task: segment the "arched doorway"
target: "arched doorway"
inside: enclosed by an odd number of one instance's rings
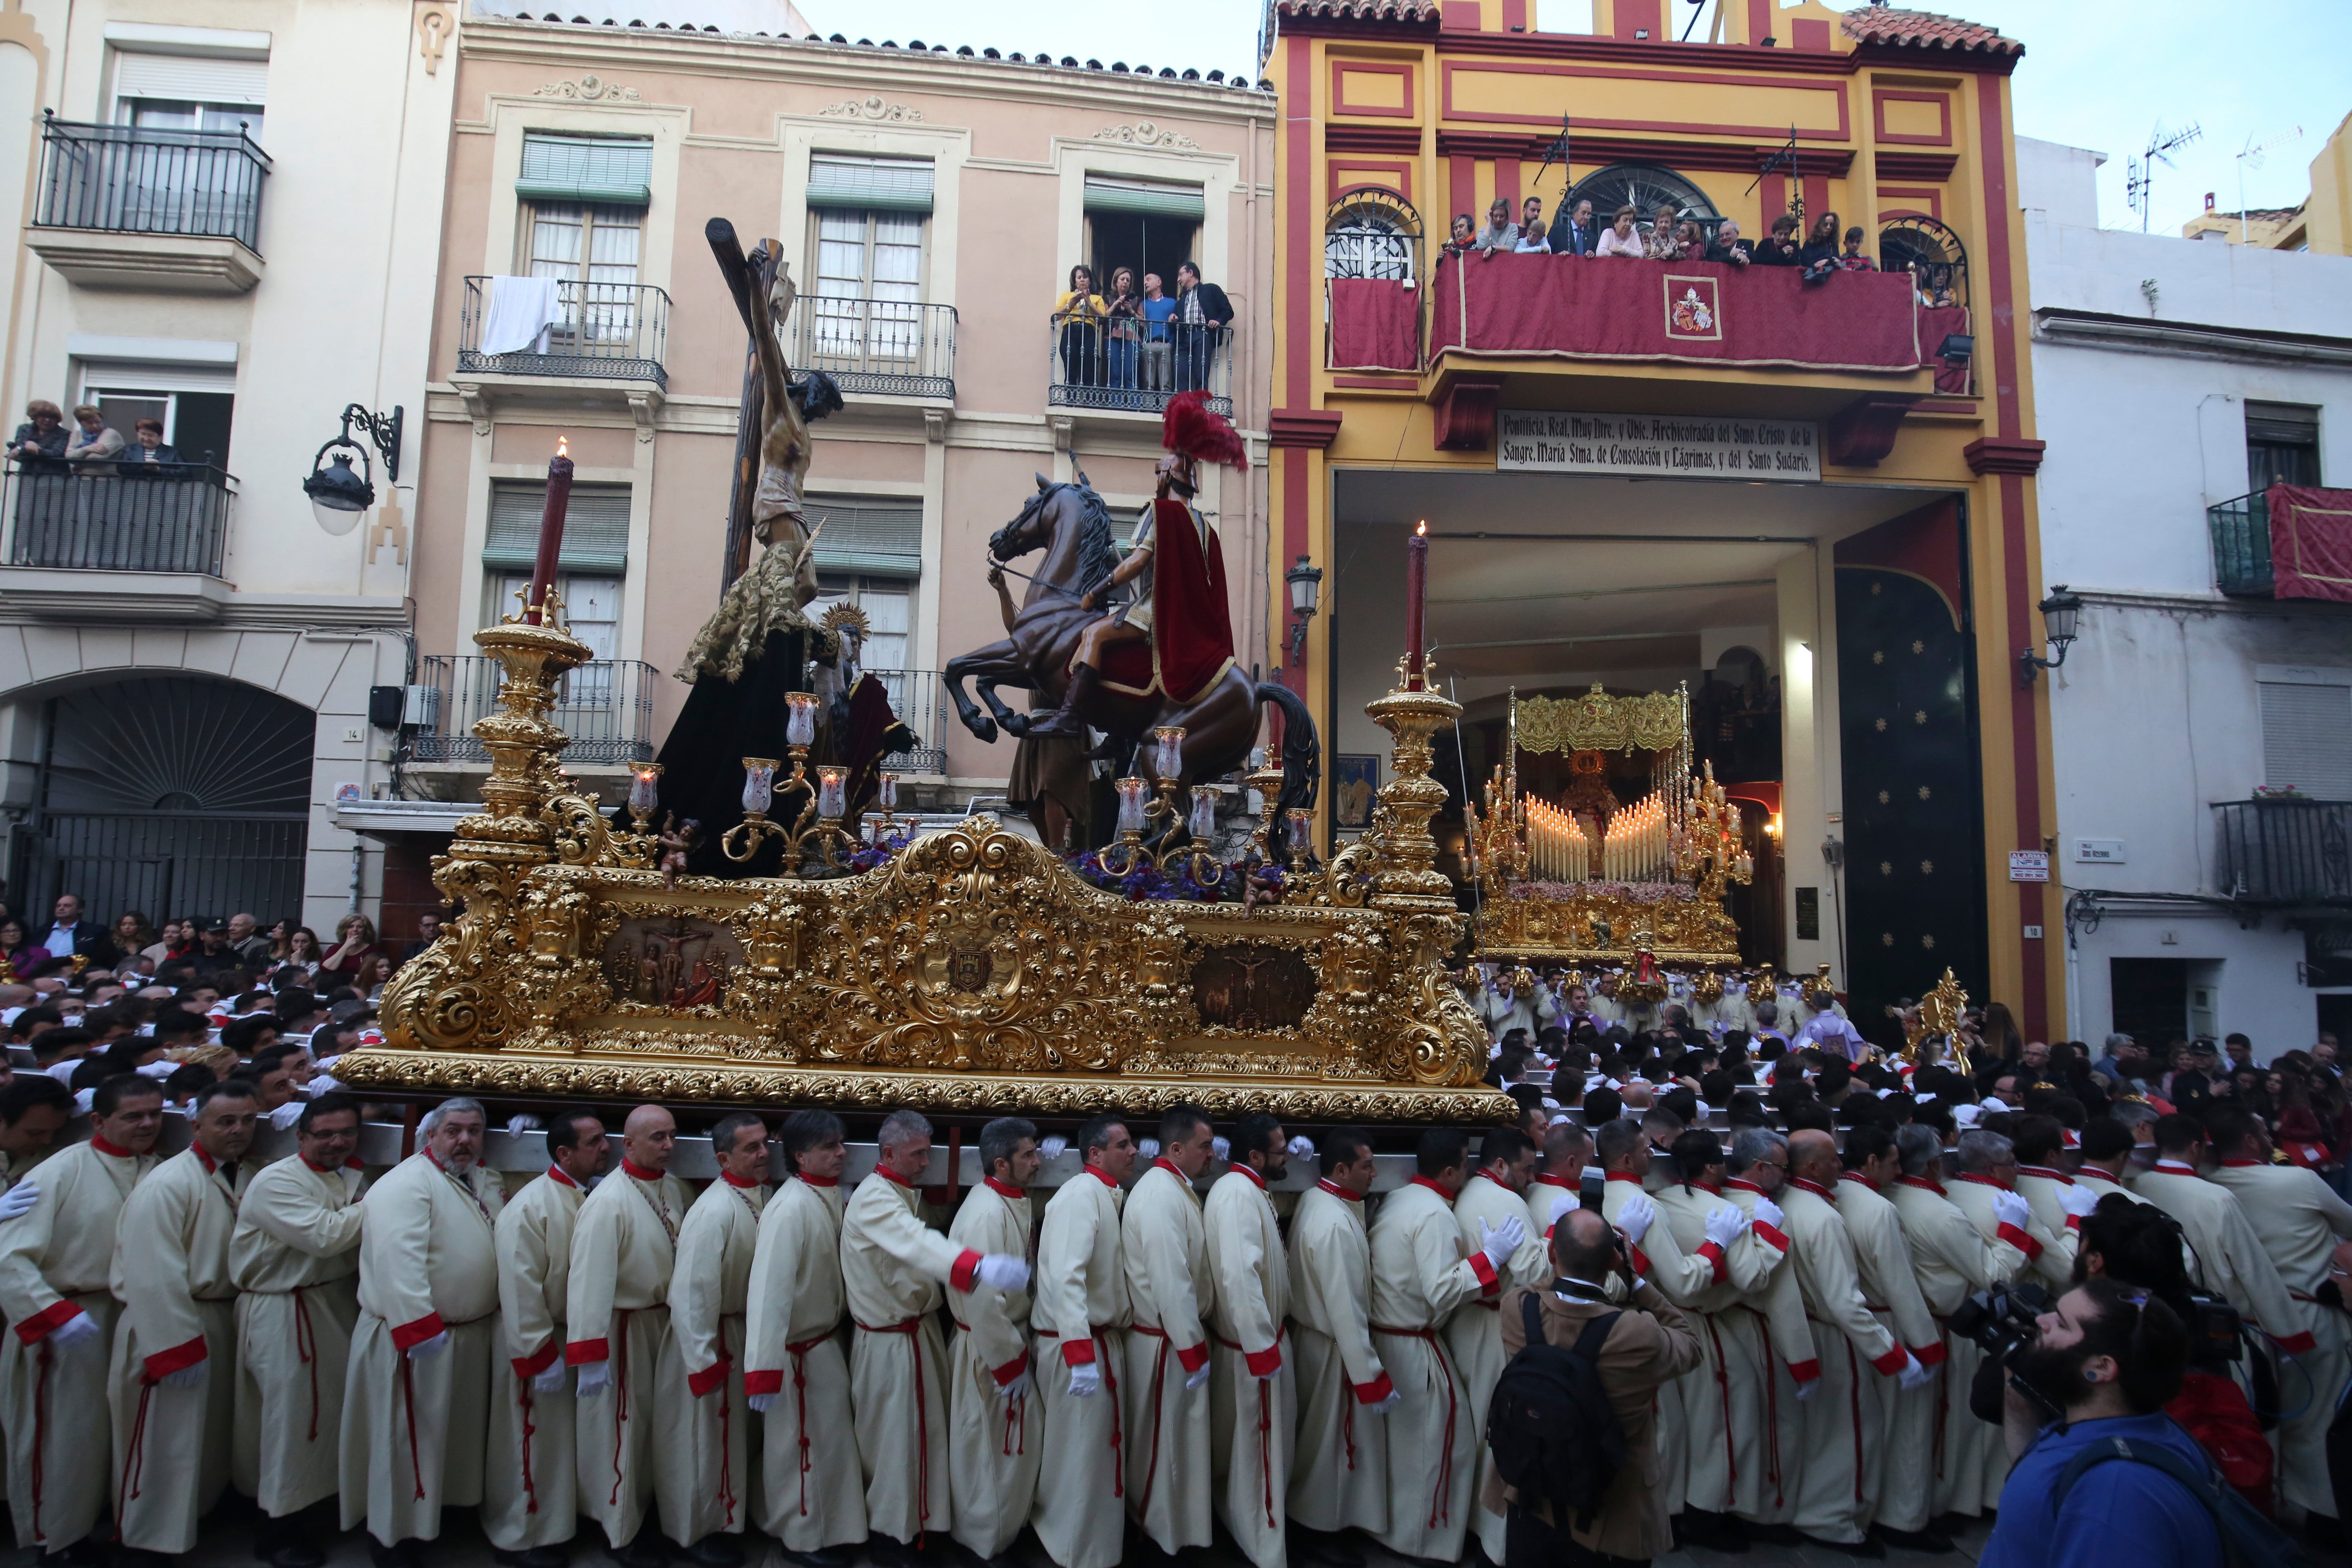
[[[248,911],[265,922],[301,910],[315,722],[311,710],[273,693],[221,678],[136,676],[75,689],[45,701],[35,809],[14,831],[8,883],[16,907],[39,914],[62,892],[78,893],[91,920],[109,921],[132,908],[154,919]]]

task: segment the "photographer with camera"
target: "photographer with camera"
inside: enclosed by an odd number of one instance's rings
[[[2207,1131],[2200,1119],[2179,1113],[2162,1117],[2153,1125],[2157,1159],[2152,1169],[2131,1181],[2133,1191],[2174,1218],[2199,1263],[2203,1288],[2231,1302],[2289,1357],[2305,1356],[2316,1347],[2308,1305],[2292,1299],[2276,1266],[2263,1247],[2240,1199],[2230,1188],[2200,1173],[2207,1153]]]

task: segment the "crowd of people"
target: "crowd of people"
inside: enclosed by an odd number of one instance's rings
[[[1187,260],[1176,269],[1176,292],[1170,295],[1159,273],[1142,272],[1122,265],[1112,269],[1108,289],[1098,289],[1091,267],[1074,265],[1051,312],[1058,341],[1060,384],[1152,395],[1151,407],[1174,392],[1210,389],[1221,336],[1234,319],[1234,308],[1221,286],[1204,282],[1196,263]],[[1139,395],[1135,406],[1148,406]]]
[[[131,440],[108,424],[104,411],[95,405],[81,405],[73,409],[74,426],[69,431],[58,405],[45,399],[32,399],[26,407],[26,419],[16,429],[6,452],[24,470],[39,473],[79,473],[86,477],[151,476],[175,471],[182,459],[176,448],[165,443],[163,423],[149,416],[136,418]]]

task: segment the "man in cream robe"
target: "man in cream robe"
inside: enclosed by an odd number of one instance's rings
[[[846,1568],[849,1549],[868,1538],[860,1458],[851,1407],[849,1374],[840,1332],[845,1312],[841,1262],[842,1196],[839,1184],[846,1155],[842,1121],[826,1110],[802,1110],[785,1119],[781,1141],[793,1173],[767,1202],[761,1213],[747,1291],[745,1373],[746,1404],[764,1423],[762,1479],[756,1495],[760,1528],[778,1540],[786,1557],[806,1568]]]
[[[1041,1225],[1032,1322],[1037,1346],[1036,1382],[1044,1412],[1044,1445],[1032,1521],[1043,1547],[1058,1568],[1112,1568],[1121,1562],[1125,1523],[1124,1416],[1119,1383],[1130,1312],[1122,1245],[1122,1185],[1133,1170],[1138,1148],[1121,1118],[1102,1114],[1083,1124],[1071,1141],[1085,1161],[1083,1173],[1062,1184],[1046,1205]]]
[[[115,1454],[117,1539],[130,1552],[175,1556],[194,1547],[199,1521],[218,1500],[230,1478],[236,1429],[236,1289],[230,1273],[230,1243],[240,1199],[253,1172],[247,1156],[259,1115],[259,1100],[251,1083],[235,1078],[207,1085],[196,1098],[190,1148],[160,1164],[126,1199],[117,1225],[110,1288],[124,1308],[113,1349],[108,1386]]]
[[[1138,1181],[1122,1211],[1123,1254],[1133,1320],[1121,1373],[1128,1437],[1126,1489],[1129,1511],[1145,1535],[1165,1553],[1212,1542],[1213,1487],[1209,1347],[1205,1322],[1215,1301],[1199,1199],[1192,1184],[1213,1157],[1213,1131],[1203,1112],[1180,1104],[1163,1115],[1158,1131],[1163,1152]]]
[[[1000,1558],[1014,1541],[1032,1512],[1044,1440],[1042,1412],[1034,1388],[1029,1328],[1031,1300],[1027,1289],[1008,1292],[982,1286],[950,1300],[959,1329],[948,1353],[950,1486],[954,1540],[983,1562]],[[1021,1118],[1002,1118],[984,1124],[979,1142],[983,1181],[966,1196],[949,1231],[950,1243],[961,1250],[1030,1257],[1033,1209],[1028,1189],[1041,1167],[1035,1125]]]
[[[150,1079],[121,1074],[94,1090],[90,1138],[59,1152],[39,1166],[39,1196],[29,1212],[0,1227],[0,1309],[8,1321],[0,1376],[5,1388],[9,1501],[20,1547],[55,1553],[72,1548],[91,1531],[109,1499],[113,1475],[107,1389],[110,1361],[120,1308],[110,1289],[118,1217],[124,1201],[155,1163],[152,1152],[163,1121],[163,1093]]]
[[[1295,1419],[1294,1372],[1283,1343],[1289,1296],[1287,1262],[1267,1184],[1283,1177],[1288,1160],[1287,1138],[1278,1120],[1264,1112],[1242,1117],[1230,1138],[1231,1169],[1213,1184],[1202,1207],[1206,1249],[1213,1280],[1212,1373],[1212,1456],[1215,1514],[1256,1568],[1284,1568],[1286,1516]]]
[[[1452,1128],[1423,1132],[1416,1152],[1417,1173],[1408,1185],[1388,1195],[1370,1228],[1370,1327],[1401,1399],[1388,1415],[1390,1521],[1377,1538],[1388,1550],[1407,1556],[1457,1562],[1470,1518],[1476,1439],[1466,1395],[1443,1333],[1449,1318],[1466,1302],[1500,1297],[1503,1268],[1516,1256],[1527,1235],[1523,1214],[1486,1231],[1483,1247],[1466,1247],[1452,1209],[1467,1173],[1466,1139]]]
[[[2035,1263],[2053,1240],[2033,1217],[2029,1201],[2013,1189],[2013,1146],[2006,1137],[1973,1128],[1960,1134],[1957,1149],[1944,1158],[1942,1195],[1959,1209],[1988,1245],[2008,1249],[2010,1279],[2030,1282],[2036,1274]],[[1947,1488],[1939,1489],[1938,1511],[1972,1517],[1997,1508],[2011,1462],[2000,1430],[1969,1415],[1962,1366],[1955,1365],[1950,1386],[1956,1415],[1947,1427]],[[1971,1379],[1981,1357],[1955,1339],[1954,1351]]]
[[[1493,1464],[1486,1441],[1486,1416],[1494,1388],[1507,1358],[1502,1348],[1498,1297],[1483,1299],[1455,1312],[1446,1329],[1447,1346],[1461,1378],[1475,1441],[1477,1479],[1471,1493],[1475,1528],[1491,1563],[1503,1563],[1507,1517],[1484,1506],[1485,1479]],[[1465,1250],[1478,1250],[1482,1236],[1507,1217],[1528,1214],[1524,1190],[1531,1184],[1537,1155],[1526,1135],[1516,1128],[1498,1128],[1482,1133],[1477,1169],[1465,1184],[1454,1207]],[[1501,1291],[1546,1284],[1552,1276],[1544,1239],[1530,1227],[1517,1250],[1502,1268]]]
[[[1323,1173],[1316,1187],[1302,1195],[1291,1219],[1288,1266],[1298,1413],[1287,1504],[1288,1516],[1304,1546],[1325,1557],[1361,1558],[1326,1538],[1346,1529],[1382,1531],[1388,1525],[1386,1415],[1399,1401],[1369,1325],[1370,1247],[1361,1210],[1378,1169],[1369,1139],[1357,1129],[1325,1131],[1320,1154]]]
[[[1591,1140],[1581,1127],[1569,1121],[1551,1123],[1543,1135],[1539,1167],[1523,1194],[1532,1237],[1540,1247],[1548,1247],[1550,1233],[1560,1215],[1580,1205],[1582,1173],[1591,1156]]]
[[[1735,1509],[1750,1538],[1782,1544],[1800,1543],[1793,1524],[1801,1480],[1804,1405],[1818,1389],[1822,1367],[1783,1225],[1786,1217],[1776,1199],[1787,1179],[1786,1138],[1765,1128],[1744,1128],[1734,1135],[1727,1158],[1722,1196],[1749,1218],[1751,1235],[1773,1258],[1765,1284],[1717,1322],[1719,1331],[1742,1340],[1748,1359],[1759,1370],[1761,1413],[1757,1433],[1758,1464],[1744,1466],[1734,1486]]]
[[[869,1552],[882,1568],[911,1563],[920,1537],[952,1527],[944,1355],[936,1313],[946,1288],[964,1296],[982,1282],[1000,1290],[1025,1288],[1029,1271],[1024,1258],[959,1248],[917,1216],[918,1182],[931,1160],[931,1124],[915,1112],[900,1110],[887,1118],[878,1134],[876,1175],[859,1184],[845,1209],[841,1245],[843,1283],[850,1316],[856,1328],[851,1360],[852,1401],[866,1490]]]
[[[2278,1268],[2264,1249],[2239,1196],[2231,1187],[2206,1179],[2202,1173],[2210,1153],[2203,1124],[2185,1114],[2160,1118],[2154,1130],[2158,1157],[2153,1168],[2128,1179],[2132,1190],[2179,1221],[2186,1243],[2198,1256],[2205,1289],[2224,1298],[2290,1357],[2306,1356],[2317,1347],[2309,1306],[2294,1300]]]
[[[358,1315],[356,1274],[362,1222],[362,1173],[355,1164],[360,1124],[359,1102],[346,1095],[331,1094],[305,1104],[296,1125],[297,1153],[255,1172],[239,1204],[229,1251],[232,1279],[237,1289],[236,1458],[254,1460],[255,1470],[232,1477],[240,1491],[254,1496],[268,1523],[257,1535],[256,1554],[281,1568],[310,1568],[324,1558],[296,1516],[334,1497],[342,1397],[352,1337]]]
[[[2027,1199],[2034,1222],[2057,1243],[2037,1260],[2042,1280],[2053,1301],[2072,1288],[2081,1219],[2095,1208],[2098,1197],[2057,1166],[2064,1152],[2064,1130],[2056,1119],[2043,1114],[2015,1117],[2011,1131],[2016,1164],[2014,1189]]]
[[[741,1558],[733,1540],[758,1513],[758,1468],[742,1382],[748,1292],[770,1163],[768,1128],[757,1116],[740,1111],[720,1119],[709,1135],[720,1174],[698,1197],[680,1227],[670,1289],[671,1348],[659,1397],[685,1413],[683,1441],[662,1444],[656,1465],[671,1476],[662,1491],[664,1529],[697,1563],[719,1564]]]
[[[1927,1531],[1935,1508],[1934,1447],[1939,1415],[1937,1375],[1948,1352],[1921,1289],[1899,1213],[1885,1191],[1895,1184],[1901,1166],[1892,1129],[1873,1121],[1846,1129],[1843,1158],[1844,1167],[1833,1201],[1854,1245],[1858,1279],[1872,1314],[1930,1375],[1897,1385],[1879,1377],[1864,1384],[1865,1397],[1876,1400],[1879,1440],[1872,1446],[1864,1489],[1876,1521],[1875,1533],[1893,1544],[1937,1555],[1953,1550],[1950,1539]]]
[[[370,1188],[360,1256],[359,1318],[347,1374],[339,1463],[343,1528],[367,1523],[377,1568],[412,1568],[423,1556],[415,1543],[437,1539],[444,1506],[473,1506],[482,1501],[490,1377],[499,1303],[494,1228],[503,1190],[496,1173],[480,1166],[486,1116],[478,1102],[463,1098],[444,1100],[420,1122],[421,1148]]]
[[[490,1426],[481,1520],[499,1562],[511,1568],[564,1568],[577,1527],[576,1405],[564,1360],[572,1239],[588,1182],[602,1173],[610,1157],[610,1141],[599,1116],[586,1110],[571,1110],[550,1117],[544,1141],[551,1165],[515,1194],[498,1215],[495,1241],[499,1281],[500,1318],[491,1371]]]
[[[659,1106],[639,1105],[625,1120],[620,1168],[583,1200],[574,1226],[567,1292],[565,1361],[578,1373],[574,1421],[580,1510],[604,1528],[609,1550],[623,1568],[659,1568],[661,1548],[637,1540],[658,1479],[654,1454],[686,1444],[690,1410],[658,1394],[661,1368],[671,1352],[668,1300],[677,1232],[691,1200],[683,1182],[667,1173],[675,1149],[675,1121]],[[679,1500],[665,1499],[664,1515],[675,1517]]]

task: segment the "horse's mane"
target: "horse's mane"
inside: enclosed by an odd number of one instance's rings
[[[1090,593],[1107,580],[1119,562],[1119,552],[1112,530],[1108,508],[1080,470],[1077,480],[1061,487],[1076,490],[1081,511],[1078,538],[1078,594]]]

